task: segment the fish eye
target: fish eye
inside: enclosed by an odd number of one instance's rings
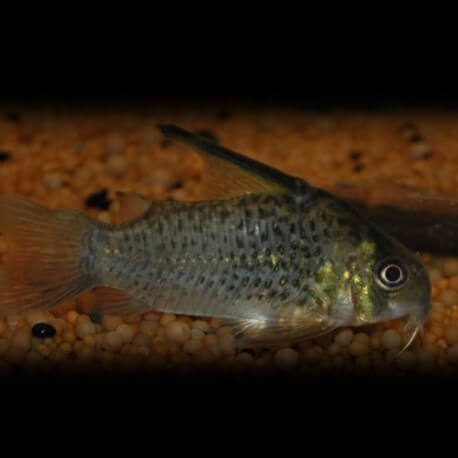
[[[407,270],[404,265],[400,260],[389,258],[391,259],[386,259],[379,263],[376,269],[376,277],[380,285],[385,289],[392,290],[396,290],[402,287],[405,283],[408,277]]]

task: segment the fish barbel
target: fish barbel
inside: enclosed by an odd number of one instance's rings
[[[133,220],[117,225],[104,224],[76,211],[49,209],[16,195],[0,195],[0,229],[8,245],[5,261],[0,267],[0,315],[20,314],[39,309],[51,309],[93,287],[102,286],[113,293],[107,295],[103,305],[106,313],[135,314],[151,310],[179,314],[215,317],[232,324],[234,335],[246,342],[265,343],[299,340],[324,334],[342,326],[358,326],[409,316],[417,332],[428,315],[430,308],[430,283],[424,266],[408,249],[367,220],[349,204],[297,178],[227,149],[175,126],[158,126],[170,139],[188,144],[200,152],[209,167],[207,190],[210,199],[196,202],[154,201],[132,194],[125,196],[128,202],[143,206],[143,214]]]

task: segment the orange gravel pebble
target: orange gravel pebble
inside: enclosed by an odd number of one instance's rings
[[[452,289],[444,289],[440,295],[440,299],[443,304],[447,306],[458,304],[458,292]]]
[[[449,345],[451,345],[458,344],[458,322],[457,322],[452,326],[448,327],[444,332],[444,338]]]
[[[189,326],[186,322],[178,320],[168,322],[165,333],[166,339],[173,343],[179,344],[183,344],[190,338],[191,334],[191,330]]]

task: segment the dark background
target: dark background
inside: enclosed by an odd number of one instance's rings
[[[105,82],[95,81],[59,81],[51,83],[46,81],[36,84],[32,81],[23,84],[9,83],[0,86],[0,102],[16,102],[36,104],[57,103],[90,104],[106,103],[136,105],[146,105],[154,102],[169,103],[180,102],[191,103],[231,101],[238,103],[285,105],[314,110],[325,110],[339,108],[360,109],[400,109],[433,108],[458,109],[458,87],[428,86],[383,87],[379,85],[367,86],[352,86],[320,85],[312,83],[296,84],[289,85],[283,81],[254,85],[218,85],[210,81],[206,84],[189,84],[166,81],[166,78],[153,80],[149,84],[141,83],[136,84],[130,80],[123,83],[114,78]]]

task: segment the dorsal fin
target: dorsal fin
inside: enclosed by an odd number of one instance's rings
[[[208,175],[205,184],[205,193],[214,198],[224,199],[253,193],[276,192],[286,192],[299,193],[309,186],[301,179],[291,176],[260,162],[230,150],[192,133],[173,125],[158,125],[158,127],[165,136],[169,138],[191,146],[201,154],[209,167]]]

